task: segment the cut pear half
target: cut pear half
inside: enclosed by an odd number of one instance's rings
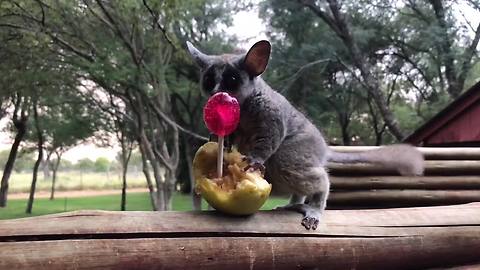
[[[201,194],[204,199],[214,208],[219,211],[229,214],[238,215],[249,215],[254,213],[260,209],[267,199],[271,191],[272,186],[263,178],[261,171],[245,171],[245,167],[249,164],[244,160],[244,156],[235,149],[230,152],[226,152],[224,156],[224,174],[222,178],[217,177],[217,173],[216,162],[218,150],[218,144],[215,142],[208,142],[198,149],[193,162],[193,169],[196,182],[195,188],[197,193]]]

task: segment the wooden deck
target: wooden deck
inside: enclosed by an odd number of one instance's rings
[[[300,224],[300,215],[290,212],[264,211],[249,217],[230,217],[213,212],[128,212],[82,211],[13,220],[0,221],[0,269],[315,269],[421,269],[459,267],[463,269],[474,269],[480,266],[480,202],[462,205],[372,210],[328,210],[322,223],[316,231],[307,231]]]

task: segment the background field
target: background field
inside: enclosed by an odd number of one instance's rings
[[[40,198],[35,200],[32,216],[25,214],[25,209],[27,200],[23,199],[15,199],[9,200],[7,208],[0,209],[0,219],[6,219],[17,218],[41,215],[70,211],[85,209],[112,210],[120,210],[120,195],[108,195],[104,196],[83,197],[69,198],[58,198],[52,201],[47,198]],[[149,195],[146,193],[135,193],[127,194],[127,210],[132,211],[152,211],[149,199]],[[185,211],[192,210],[190,198],[188,195],[176,193],[174,197],[173,210],[178,211]],[[287,200],[283,198],[270,198],[261,209],[268,210],[277,206],[285,204]],[[206,203],[204,202],[204,209],[206,209]]]
[[[120,199],[121,181],[118,175],[112,174],[108,175],[104,173],[87,173],[81,174],[77,172],[70,172],[68,173],[61,173],[57,181],[57,191],[65,191],[88,190],[93,194],[97,191],[102,191],[109,190],[118,193],[113,195],[91,196],[74,197],[61,195],[64,194],[70,194],[73,192],[58,192],[55,200],[52,201],[47,198],[36,198],[34,202],[33,211],[32,215],[25,214],[25,210],[27,202],[27,199],[9,199],[8,204],[6,208],[0,208],[0,219],[7,219],[33,216],[85,209],[112,210],[120,210]],[[126,207],[128,211],[152,211],[149,196],[147,192],[139,192],[129,193],[127,189],[127,203]],[[18,195],[29,190],[31,181],[31,174],[27,173],[16,173],[12,175],[9,192],[11,196]],[[178,193],[174,195],[173,210],[178,211],[185,211],[192,210],[190,195]],[[140,188],[146,188],[145,181],[142,174],[130,174],[128,180],[128,187],[137,189]],[[262,209],[267,210],[286,203],[288,199],[282,198],[270,198]],[[37,194],[42,191],[45,192],[50,192],[51,180],[45,180],[40,176],[37,186]],[[204,210],[208,206],[204,201]]]
[[[75,190],[83,190],[87,189],[92,190],[121,189],[121,179],[119,175],[115,173],[93,173],[95,172],[82,173],[78,171],[71,171],[69,172],[61,172],[57,175],[56,188],[57,191]],[[29,172],[17,173],[13,172],[10,180],[9,193],[29,192],[32,179],[32,174]],[[146,187],[146,183],[143,174],[139,173],[130,173],[128,176],[128,187],[131,188]],[[49,179],[45,180],[42,174],[39,174],[39,178],[37,182],[36,191],[50,191],[51,185],[51,180]]]

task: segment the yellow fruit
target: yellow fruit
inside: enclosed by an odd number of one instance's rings
[[[196,191],[201,194],[206,201],[214,208],[225,213],[237,215],[247,215],[255,213],[265,202],[269,195],[271,190],[271,185],[262,176],[261,172],[257,171],[249,171],[245,172],[244,169],[247,165],[242,156],[237,150],[233,149],[232,152],[226,152],[224,158],[225,168],[222,179],[217,178],[217,167],[216,162],[217,158],[218,146],[217,142],[208,142],[199,148],[195,156],[193,163],[193,169],[196,182]]]

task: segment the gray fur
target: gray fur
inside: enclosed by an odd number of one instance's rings
[[[281,208],[298,211],[303,214],[302,224],[308,229],[316,229],[322,212],[325,208],[330,186],[330,182],[325,168],[328,161],[347,163],[355,163],[360,162],[375,163],[394,168],[398,168],[402,174],[415,175],[423,173],[423,157],[415,148],[405,145],[398,145],[386,147],[379,150],[357,153],[338,153],[330,150],[319,130],[299,111],[290,104],[282,95],[270,88],[261,77],[250,75],[244,65],[246,55],[256,57],[263,54],[267,49],[256,55],[257,42],[247,54],[237,55],[206,56],[190,44],[189,49],[194,59],[204,61],[199,64],[203,72],[215,70],[216,86],[204,92],[211,94],[217,91],[226,91],[237,98],[241,106],[241,115],[239,127],[235,132],[235,143],[238,147],[240,152],[248,156],[251,164],[264,164],[266,169],[266,179],[279,189],[288,190],[292,196],[290,204]],[[242,82],[238,89],[220,89],[222,75],[228,65],[237,68]],[[310,198],[308,205],[304,203],[306,197]],[[260,46],[265,46],[265,41],[261,42]]]
[[[331,151],[328,154],[328,161],[340,163],[369,163],[378,164],[391,169],[396,169],[400,174],[412,176],[417,175],[422,175],[424,168],[424,159],[422,154],[417,149],[405,144],[399,144],[395,145],[385,146],[375,150],[356,153],[343,153]]]

